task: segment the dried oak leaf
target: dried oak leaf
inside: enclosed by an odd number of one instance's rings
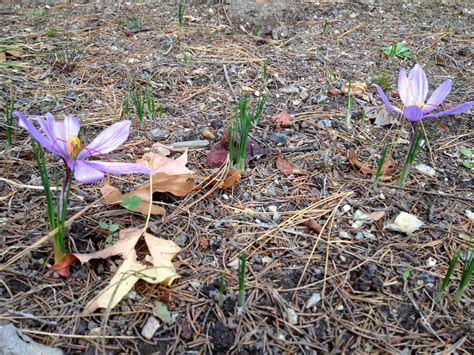
[[[120,230],[119,240],[112,246],[96,252],[87,254],[79,253],[69,253],[61,260],[53,266],[53,270],[57,271],[69,266],[77,260],[78,260],[83,264],[93,259],[105,259],[114,256],[120,255],[125,258],[133,250],[141,235],[141,231],[135,228]]]
[[[276,165],[279,171],[286,175],[295,174],[308,174],[308,173],[295,165],[287,161],[282,154],[278,154],[276,161]]]
[[[134,248],[125,256],[124,261],[114,276],[109,283],[110,284],[85,306],[85,313],[91,313],[100,308],[114,308],[129,292],[137,281],[141,279],[149,283],[155,284],[159,283],[168,286],[179,276],[176,272],[172,260],[181,249],[174,242],[153,236],[145,232],[144,237],[151,256],[146,257],[147,264],[137,261],[136,251]]]
[[[292,124],[292,122],[291,117],[286,109],[282,109],[284,110],[278,114],[272,116],[271,119],[275,121],[278,125],[279,126],[284,127],[293,125]]]

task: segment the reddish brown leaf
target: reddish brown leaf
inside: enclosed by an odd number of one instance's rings
[[[289,162],[280,154],[278,154],[276,162],[276,165],[279,171],[286,175],[295,174],[307,174],[307,172]]]
[[[358,170],[364,175],[371,176],[376,176],[377,166],[371,167],[364,163],[360,161],[357,157],[356,153],[353,151],[348,151],[348,159],[352,166]],[[380,178],[381,181],[388,181],[393,180],[396,174],[399,169],[399,167],[392,164],[387,160],[384,164]]]
[[[222,189],[224,190],[234,185],[241,177],[241,171],[239,170],[230,169],[228,172],[227,176],[223,182],[221,188]]]
[[[283,111],[278,114],[274,115],[271,117],[278,125],[279,126],[284,127],[293,125],[292,124],[291,117],[285,108]]]
[[[322,231],[322,226],[319,224],[313,219],[309,219],[302,223],[302,225],[306,226],[308,228],[318,234]]]
[[[206,162],[208,166],[213,168],[220,167],[226,163],[228,155],[229,145],[229,141],[228,132],[224,131],[221,138],[221,141],[217,144],[213,146],[208,154]],[[257,142],[253,138],[248,138],[246,149],[246,161],[247,163],[262,154],[261,148]],[[239,140],[239,136],[236,134],[234,134],[233,145],[234,143],[234,162],[236,158],[236,153],[237,147]]]
[[[339,94],[339,93],[336,89],[332,88],[331,87],[328,91],[328,94],[335,96],[338,96]]]

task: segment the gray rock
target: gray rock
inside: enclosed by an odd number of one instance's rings
[[[4,355],[16,355],[31,354],[54,355],[62,355],[63,353],[61,350],[37,343],[32,339],[24,334],[12,324],[8,324],[0,327],[0,353]]]
[[[288,140],[288,137],[286,133],[278,132],[277,133],[273,133],[270,138],[272,141],[278,144],[287,144]]]
[[[320,127],[325,128],[330,128],[332,127],[332,123],[331,120],[327,119],[323,119],[323,120],[318,121],[317,125]]]
[[[170,135],[171,134],[167,131],[158,128],[148,131],[147,134],[148,138],[154,141],[162,141],[168,139]]]
[[[207,146],[210,144],[208,140],[195,140],[191,141],[185,141],[172,143],[171,146],[174,149],[179,150],[183,150],[187,148],[195,149],[198,148],[202,148]]]

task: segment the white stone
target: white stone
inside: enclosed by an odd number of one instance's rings
[[[426,263],[428,267],[432,267],[436,265],[437,261],[437,260],[432,257],[429,257],[426,262]]]
[[[400,212],[393,222],[386,225],[385,228],[390,230],[395,231],[401,232],[409,235],[416,231],[425,224],[415,216],[411,214],[404,212]]]
[[[320,293],[313,293],[311,297],[308,300],[306,306],[306,308],[310,309],[317,305],[321,300],[321,296]]]
[[[352,207],[349,205],[347,204],[343,206],[342,209],[345,213],[346,212],[350,211]]]
[[[157,320],[154,316],[150,316],[141,331],[141,334],[145,339],[150,340],[154,335],[159,328],[161,324],[159,320]]]
[[[298,316],[294,309],[290,308],[287,309],[287,314],[288,322],[293,325],[294,325],[298,323]]]
[[[415,169],[420,172],[431,177],[433,177],[436,175],[436,171],[431,167],[425,164],[422,164],[422,163],[415,166]]]

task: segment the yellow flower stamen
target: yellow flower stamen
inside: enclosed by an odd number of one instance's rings
[[[81,147],[81,143],[78,137],[77,136],[73,136],[68,140],[67,145],[67,152],[70,157],[74,159],[77,155],[79,152]]]

